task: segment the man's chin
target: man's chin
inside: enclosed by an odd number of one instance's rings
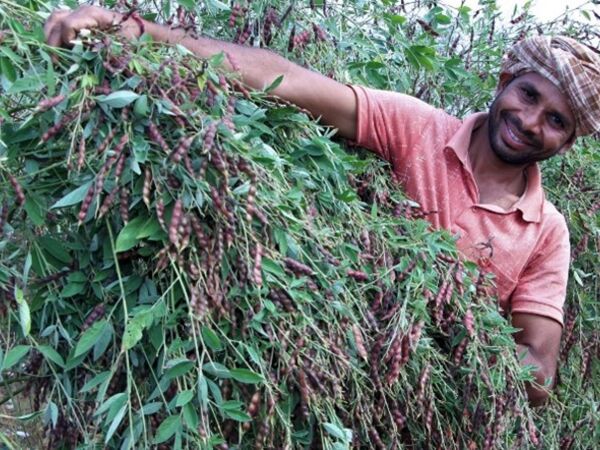
[[[516,166],[520,166],[529,164],[538,160],[528,155],[521,154],[513,150],[500,149],[493,146],[492,149],[495,155],[503,162],[510,165]]]

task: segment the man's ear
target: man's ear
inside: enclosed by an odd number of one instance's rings
[[[496,94],[500,94],[509,83],[515,78],[513,75],[506,72],[502,72],[499,77],[499,81],[496,90]]]
[[[562,155],[566,154],[569,149],[573,146],[576,140],[576,136],[574,132],[571,137],[569,139],[561,148],[557,154]]]

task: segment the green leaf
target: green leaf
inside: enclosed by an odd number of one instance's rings
[[[134,114],[139,117],[147,117],[149,112],[148,101],[148,99],[146,95],[141,95],[140,97],[136,99],[134,106]]]
[[[44,215],[43,210],[40,205],[36,202],[34,198],[30,196],[28,196],[25,203],[24,207],[27,213],[27,215],[36,226],[41,226],[45,224],[45,219]]]
[[[19,319],[22,331],[25,337],[29,335],[31,328],[31,318],[29,305],[25,299],[21,290],[17,288],[15,294],[15,298],[17,302],[19,311]]]
[[[123,337],[122,345],[125,350],[128,350],[132,348],[142,339],[143,335],[143,328],[140,323],[134,320],[130,320],[127,324]]]
[[[41,353],[48,359],[61,367],[65,367],[65,362],[61,355],[53,348],[49,346],[45,345],[37,345],[37,350]]]
[[[127,405],[123,405],[118,412],[112,421],[108,430],[105,437],[105,444],[107,444],[112,437],[115,432],[120,424],[124,416],[127,411]]]
[[[199,418],[195,407],[190,402],[184,406],[182,410],[184,419],[187,425],[191,429],[197,429],[199,421]]]
[[[264,382],[264,378],[259,374],[256,373],[249,369],[240,368],[238,369],[232,369],[230,372],[231,377],[236,380],[243,383],[250,384],[254,384]]]
[[[91,349],[95,344],[96,342],[105,331],[108,323],[106,319],[104,319],[94,323],[89,329],[88,329],[82,334],[76,346],[74,356],[75,357],[81,356]]]
[[[185,405],[191,401],[194,395],[194,391],[192,390],[186,390],[179,393],[176,398],[176,407],[180,407]]]
[[[239,422],[248,422],[252,420],[251,417],[240,409],[236,408],[223,408],[222,406],[222,411],[225,416]]]
[[[265,94],[271,92],[277,88],[282,82],[284,78],[284,76],[282,75],[280,75],[267,87],[264,90]]]
[[[24,92],[40,91],[44,86],[43,82],[39,76],[31,76],[18,79],[13,83],[7,91],[8,94],[14,94]]]
[[[102,383],[109,377],[110,373],[110,371],[104,371],[94,377],[86,383],[84,385],[79,391],[80,393],[84,393],[90,391]]]
[[[323,423],[323,426],[327,432],[331,435],[348,443],[352,442],[352,431],[348,429],[344,429],[332,423]]]
[[[211,362],[203,365],[202,370],[218,378],[231,378],[231,374],[229,370],[223,365],[215,362]]]
[[[2,365],[2,370],[8,369],[18,363],[29,351],[31,347],[27,345],[18,345],[8,351]]]
[[[2,73],[11,83],[15,81],[17,77],[16,71],[15,70],[11,62],[8,58],[4,57],[0,57],[0,73]]]
[[[65,249],[64,242],[52,238],[48,236],[43,236],[37,239],[37,243],[52,256],[61,262],[69,265],[72,261],[72,257]]]
[[[128,250],[132,248],[137,244],[139,240],[137,236],[144,227],[146,219],[142,217],[137,217],[132,220],[122,229],[117,238],[116,243],[116,252],[123,252]]]
[[[213,350],[217,351],[222,349],[222,344],[216,333],[209,328],[204,325],[201,330],[202,335],[204,342],[207,346]]]
[[[122,108],[128,105],[134,101],[139,98],[139,95],[131,91],[125,90],[119,90],[121,91],[116,91],[106,96],[101,95],[97,97],[98,102],[106,105],[112,108]]]
[[[164,377],[170,379],[176,378],[184,375],[188,373],[195,366],[192,362],[188,360],[184,360],[177,363],[165,371]]]
[[[169,416],[161,423],[156,433],[154,441],[155,444],[160,444],[170,439],[174,435],[177,430],[181,428],[181,421],[179,416]]]
[[[82,201],[93,182],[93,180],[84,184],[63,197],[51,206],[50,209],[60,208],[74,205],[79,203]]]

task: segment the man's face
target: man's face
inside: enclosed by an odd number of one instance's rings
[[[504,162],[513,165],[523,165],[544,160],[570,147],[574,141],[575,119],[565,95],[551,82],[535,72],[529,72],[512,80],[501,83],[501,90],[490,108],[489,117],[489,138],[491,147],[496,156]]]

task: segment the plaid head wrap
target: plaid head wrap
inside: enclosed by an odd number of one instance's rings
[[[533,71],[538,73],[552,82],[567,97],[576,121],[576,136],[600,133],[600,56],[595,53],[588,47],[570,38],[559,36],[553,37],[537,36],[522,40],[509,49],[503,60],[501,72],[516,76]]]

